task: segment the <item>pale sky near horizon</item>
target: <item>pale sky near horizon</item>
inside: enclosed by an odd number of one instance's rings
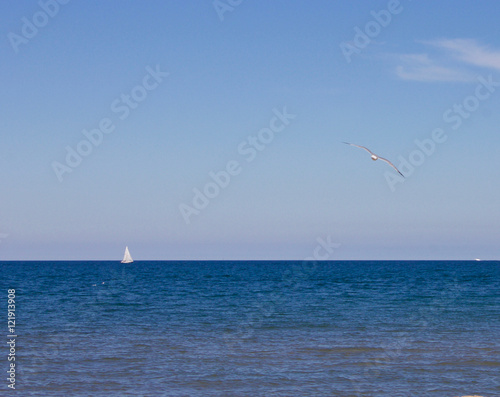
[[[323,259],[500,259],[499,160],[497,153],[500,143],[500,37],[498,33],[498,3],[491,1],[356,1],[240,1],[236,0],[119,2],[32,0],[0,4],[1,97],[0,154],[2,195],[0,209],[0,260],[120,259],[127,244],[134,259],[302,259],[317,254]],[[406,176],[404,183],[386,163],[371,160],[369,154],[342,141],[363,145],[394,162]]]

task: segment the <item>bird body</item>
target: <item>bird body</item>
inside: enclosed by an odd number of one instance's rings
[[[351,146],[357,147],[365,150],[370,153],[371,157],[371,159],[375,161],[379,159],[387,163],[393,168],[402,176],[404,177],[404,176],[397,168],[394,164],[387,159],[379,156],[375,154],[370,150],[367,148],[363,146],[358,145],[346,142],[342,142]]]

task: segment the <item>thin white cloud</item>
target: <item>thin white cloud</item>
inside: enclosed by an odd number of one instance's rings
[[[430,59],[428,54],[409,54],[400,56],[399,59],[402,64],[396,68],[396,73],[398,77],[404,80],[410,80],[426,82],[435,82],[439,81],[446,82],[468,82],[474,80],[474,75],[465,71],[442,65]]]
[[[474,40],[468,39],[442,39],[429,42],[433,46],[450,51],[455,58],[464,62],[477,66],[500,70],[500,51],[491,49],[489,47],[481,45]]]
[[[398,59],[400,64],[396,68],[396,74],[400,79],[427,82],[467,82],[474,81],[478,73],[470,70],[470,66],[482,67],[491,69],[500,70],[500,51],[491,49],[489,47],[481,45],[474,40],[468,39],[440,39],[421,43],[438,49],[440,51],[432,59],[428,53],[399,55]]]

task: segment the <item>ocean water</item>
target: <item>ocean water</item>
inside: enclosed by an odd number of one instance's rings
[[[37,396],[236,396],[429,396],[450,397],[468,395],[500,397],[500,262],[414,261],[342,261],[311,263],[283,261],[235,262],[183,262],[139,261],[125,265],[115,262],[2,262],[0,283],[4,312],[3,339],[7,341],[7,289],[16,289],[16,390],[8,390],[6,376],[0,386],[0,395]],[[0,364],[3,372],[8,370],[8,346],[4,341]]]

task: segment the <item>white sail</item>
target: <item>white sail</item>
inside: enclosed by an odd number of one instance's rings
[[[125,250],[124,257],[121,263],[132,263],[133,261],[133,260],[128,249],[128,245]]]

